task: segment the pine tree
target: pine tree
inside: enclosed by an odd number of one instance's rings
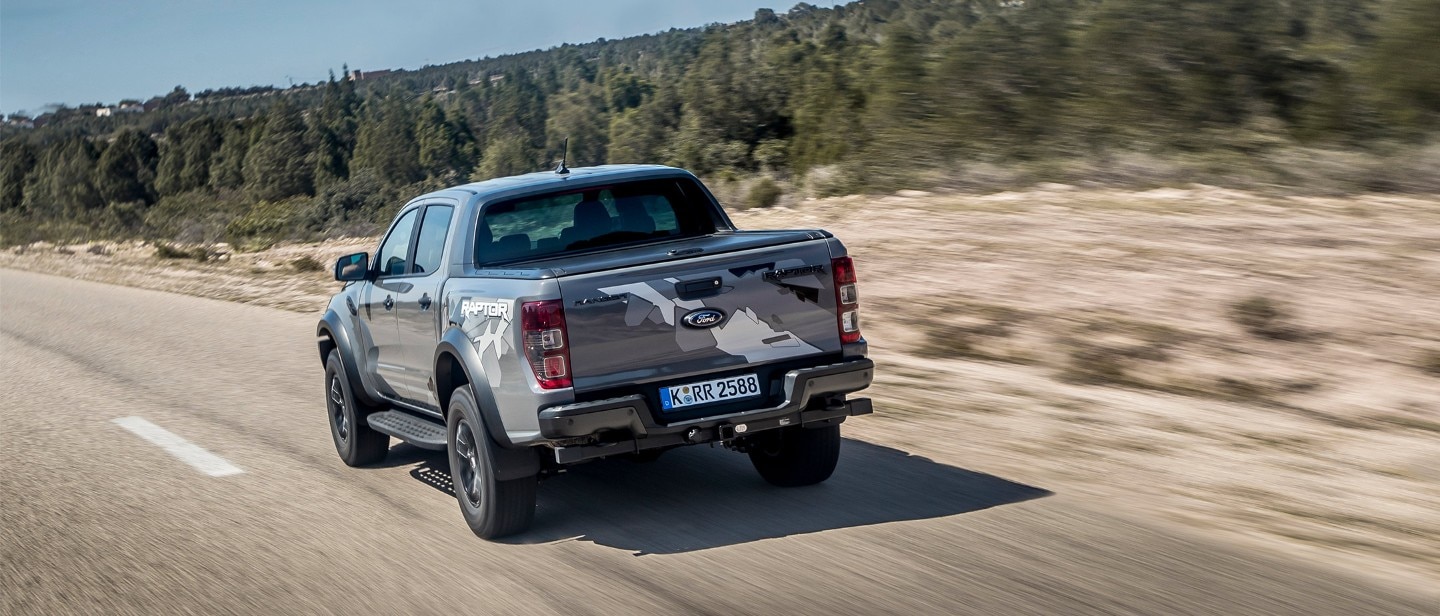
[[[806,67],[797,74],[794,90],[798,93],[793,103],[792,114],[795,134],[790,154],[791,163],[795,171],[802,174],[812,166],[834,164],[843,160],[864,140],[859,117],[864,104],[863,95],[853,87],[845,65],[848,39],[844,28],[833,24],[822,35],[823,47],[808,51]]]
[[[354,157],[351,164],[352,172],[363,169],[371,172],[388,184],[396,186],[410,184],[424,178],[419,159],[419,153],[415,137],[416,117],[410,105],[401,95],[393,93],[382,98],[373,98],[365,103],[359,127]]]
[[[920,166],[933,166],[940,162],[936,153],[934,132],[936,112],[925,86],[928,76],[921,39],[907,25],[895,24],[886,30],[885,40],[880,49],[879,58],[871,76],[874,92],[867,102],[864,118],[869,141],[862,156],[870,173],[870,180],[885,188],[893,188],[899,182],[906,180],[910,170]]]
[[[306,141],[310,148],[315,185],[321,187],[349,178],[349,167],[355,145],[357,125],[357,115],[361,104],[353,82],[348,79],[337,81],[332,71],[327,83],[319,106],[313,109],[307,120],[307,130]]]
[[[312,168],[307,162],[308,153],[305,142],[305,127],[297,110],[282,99],[269,109],[254,145],[246,153],[243,171],[245,192],[254,200],[273,201],[296,195],[312,194],[313,188]]]
[[[25,212],[40,218],[56,219],[65,216],[78,216],[105,204],[94,185],[93,173],[98,157],[95,146],[83,138],[71,138],[51,145],[39,156],[36,167],[26,178],[23,194],[22,207]]]
[[[213,117],[202,116],[165,131],[167,141],[162,145],[155,184],[156,192],[161,195],[173,195],[207,186],[210,178],[210,167],[220,148],[226,124]]]
[[[418,161],[421,169],[427,178],[449,180],[468,175],[468,162],[465,155],[465,144],[461,133],[447,118],[440,106],[432,99],[427,99],[421,104],[414,133],[418,152]]]
[[[477,181],[526,173],[540,170],[534,155],[534,149],[529,146],[523,137],[516,135],[512,136],[502,136],[492,140],[485,150],[480,163],[470,179]]]
[[[1377,90],[1380,107],[1391,122],[1405,130],[1423,133],[1440,128],[1440,3],[1433,0],[1397,0],[1391,4],[1379,28],[1380,41],[1368,61],[1368,77]]]
[[[157,145],[149,136],[135,129],[121,130],[100,156],[94,175],[94,185],[105,203],[126,203],[138,201],[150,204],[156,200],[154,184],[159,157]]]
[[[37,161],[35,148],[29,142],[18,139],[6,141],[0,151],[0,211],[14,210],[20,207],[23,201],[23,190],[26,176],[35,168]]]
[[[547,141],[547,151],[559,158],[564,142],[568,139],[568,162],[573,166],[595,165],[604,163],[607,159],[609,116],[603,112],[604,104],[595,86],[586,86],[575,92],[554,97],[549,100],[546,125]]]
[[[679,97],[673,87],[661,86],[655,93],[638,106],[612,115],[608,129],[607,147],[607,161],[613,163],[655,163],[660,161],[677,127],[679,112]]]
[[[244,185],[244,163],[259,125],[253,121],[236,121],[227,123],[224,129],[221,145],[216,154],[211,166],[210,186],[217,190],[237,189]]]

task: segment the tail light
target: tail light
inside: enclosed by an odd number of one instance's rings
[[[570,359],[563,305],[559,299],[523,303],[521,308],[522,336],[525,354],[533,373],[542,389],[558,389],[571,387]]]
[[[832,259],[832,268],[837,308],[837,321],[841,342],[846,344],[858,342],[861,338],[859,318],[857,281],[853,261],[849,256]]]

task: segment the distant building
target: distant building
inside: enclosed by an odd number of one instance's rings
[[[95,117],[111,117],[114,110],[114,108],[108,107],[102,107],[95,109]]]
[[[393,70],[387,69],[372,71],[363,71],[356,69],[349,72],[348,79],[351,81],[358,81],[386,76],[390,74]]]

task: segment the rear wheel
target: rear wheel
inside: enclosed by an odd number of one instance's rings
[[[356,400],[344,371],[344,367],[337,350],[332,350],[327,358],[325,376],[327,408],[332,435],[337,452],[344,463],[350,466],[362,466],[382,461],[388,452],[389,436],[372,429],[365,420],[374,409],[362,405]]]
[[[536,502],[537,475],[508,480],[498,480],[496,472],[496,443],[489,437],[472,394],[467,386],[461,386],[452,394],[448,412],[448,453],[454,490],[464,519],[477,536],[487,539],[498,538],[524,531],[532,523]]]
[[[816,428],[790,427],[761,434],[748,451],[751,462],[762,477],[771,484],[784,487],[806,486],[823,482],[831,476],[837,464],[841,442],[840,427],[836,425]]]

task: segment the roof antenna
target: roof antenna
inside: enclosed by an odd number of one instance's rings
[[[559,175],[567,175],[571,172],[566,165],[566,158],[568,154],[568,136],[564,141],[562,147],[562,157],[558,166],[554,172]]]

